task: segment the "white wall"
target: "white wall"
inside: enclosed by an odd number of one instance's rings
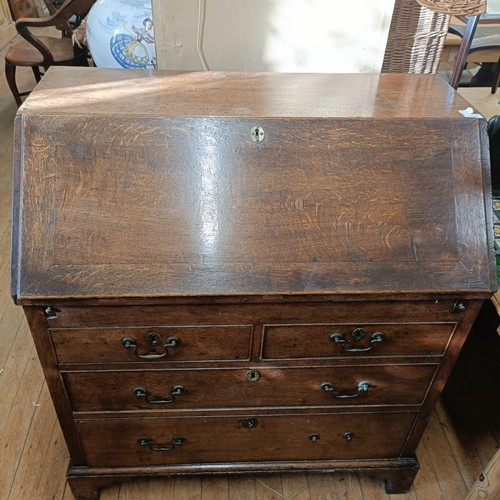
[[[153,0],[153,8],[158,64],[159,68],[195,70],[204,69],[234,71],[341,72],[345,73],[368,72],[380,72],[391,18],[395,0],[157,0]]]

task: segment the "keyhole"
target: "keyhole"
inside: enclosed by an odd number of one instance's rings
[[[365,336],[366,334],[365,330],[362,328],[358,328],[354,329],[351,335],[353,340],[356,341],[362,340]]]
[[[260,379],[261,375],[259,371],[255,370],[249,370],[246,374],[246,379],[250,382],[256,382]]]
[[[147,334],[146,339],[147,343],[153,347],[154,347],[160,344],[161,342],[161,336],[154,332],[151,332]]]
[[[354,435],[352,432],[346,432],[341,436],[347,441],[351,441],[353,439]]]
[[[262,142],[263,141],[265,136],[265,132],[263,128],[260,126],[256,126],[251,129],[251,138],[253,142],[258,143]]]
[[[249,417],[244,420],[242,424],[244,428],[255,428],[259,423],[257,418]]]

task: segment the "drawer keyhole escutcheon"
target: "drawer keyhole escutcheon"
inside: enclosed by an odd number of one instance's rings
[[[384,333],[379,331],[373,332],[370,339],[370,345],[364,348],[346,347],[347,344],[350,344],[364,339],[366,335],[366,331],[362,328],[356,328],[349,334],[342,335],[342,334],[336,332],[329,335],[329,340],[333,343],[341,346],[345,352],[367,352],[373,349],[373,348],[377,343],[381,343],[384,339]]]
[[[146,337],[146,341],[149,345],[154,347],[158,346],[161,342],[161,336],[158,334],[154,332],[149,332]]]
[[[348,399],[358,397],[362,393],[368,391],[371,385],[370,382],[363,381],[358,383],[357,390],[355,393],[350,393],[346,394],[337,392],[334,386],[331,382],[325,382],[321,383],[320,388],[324,391],[330,393],[334,397],[338,399]]]
[[[166,340],[163,347],[163,352],[156,352],[156,351],[141,353],[138,352],[138,348],[137,341],[131,337],[124,337],[121,341],[122,346],[126,349],[133,349],[137,357],[148,360],[163,358],[168,354],[168,349],[177,347],[181,344],[181,340],[175,336],[169,336]],[[162,342],[161,336],[155,332],[149,332],[146,336],[146,343],[155,348],[160,345]]]
[[[255,126],[251,129],[251,133],[250,133],[252,141],[255,143],[260,143],[264,140],[265,136],[265,132],[262,126]]]
[[[148,438],[139,438],[137,441],[140,446],[147,446],[153,451],[163,452],[167,452],[174,451],[176,447],[181,446],[185,442],[185,438],[182,436],[177,436],[172,439],[171,444],[165,445],[155,445],[153,440]]]
[[[248,429],[257,427],[259,423],[258,419],[253,417],[248,417],[242,422],[242,426],[245,428],[249,428]]]
[[[246,380],[253,383],[253,382],[257,382],[261,377],[261,375],[259,371],[257,370],[252,369],[252,370],[247,371],[246,376]]]
[[[346,432],[341,436],[347,441],[351,441],[353,439],[354,435],[352,432]]]
[[[311,442],[315,443],[320,439],[320,435],[318,434],[311,434],[308,438]]]
[[[167,398],[151,399],[150,393],[146,389],[142,387],[137,387],[133,389],[135,396],[139,399],[143,399],[150,404],[164,404],[175,403],[176,397],[181,395],[185,392],[185,388],[181,385],[177,385],[172,388],[171,393],[171,398]]]

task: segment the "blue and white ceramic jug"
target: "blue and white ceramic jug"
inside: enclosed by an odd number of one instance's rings
[[[98,0],[89,12],[87,19],[87,42],[94,61],[97,67],[118,68],[147,69],[156,69],[156,57],[151,1],[145,0]]]

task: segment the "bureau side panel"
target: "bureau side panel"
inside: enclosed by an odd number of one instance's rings
[[[434,408],[437,401],[441,394],[459,355],[461,349],[475,321],[484,302],[479,300],[468,302],[462,320],[458,325],[437,371],[433,382],[431,386],[419,417],[404,450],[403,454],[407,456],[413,456],[424,431],[429,421],[431,413]]]
[[[63,382],[60,375],[57,364],[57,360],[49,334],[47,330],[47,321],[41,309],[37,308],[25,307],[24,310],[29,324],[36,349],[42,366],[49,391],[70,453],[73,465],[84,465],[84,456],[72,417],[72,408]]]

